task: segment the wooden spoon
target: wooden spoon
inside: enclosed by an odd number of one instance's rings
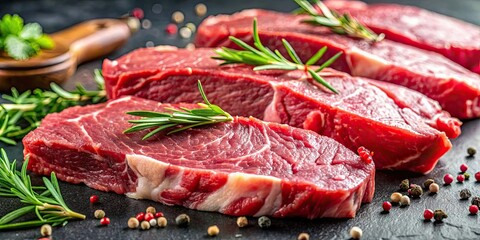
[[[132,33],[138,30],[139,24],[138,20],[134,18],[127,18],[125,19],[99,19],[87,21],[50,35],[55,43],[54,49],[50,50],[42,50],[40,54],[30,59],[23,61],[15,60],[6,56],[0,56],[0,91],[9,91],[13,86],[20,91],[30,89],[41,88],[45,89],[49,87],[50,82],[62,83],[74,74],[78,65],[82,63],[108,54],[117,49],[125,43]]]

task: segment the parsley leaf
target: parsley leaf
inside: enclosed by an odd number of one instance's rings
[[[16,36],[12,35],[8,35],[5,41],[5,49],[9,56],[10,56],[15,59],[19,60],[23,60],[27,59],[32,56],[35,55],[36,51],[35,50],[29,43],[22,39]]]
[[[24,25],[23,20],[22,18],[15,14],[16,15],[5,14],[1,20],[0,25],[0,30],[1,34],[5,36],[10,34],[17,35],[20,33]]]
[[[26,39],[35,39],[39,38],[42,34],[42,30],[41,26],[37,23],[30,23],[25,25],[19,35],[21,38]]]

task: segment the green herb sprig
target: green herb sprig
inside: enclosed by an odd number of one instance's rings
[[[320,9],[320,13],[308,0],[294,0],[301,8],[294,13],[305,13],[310,15],[313,17],[303,22],[315,25],[318,25],[330,28],[331,31],[338,34],[347,35],[352,37],[364,39],[369,41],[376,42],[383,40],[385,36],[383,33],[378,35],[368,28],[360,23],[355,19],[348,14],[341,15],[335,11],[331,10],[322,2],[318,0],[313,1],[316,6]]]
[[[62,196],[55,173],[51,173],[50,179],[43,177],[44,186],[32,186],[31,180],[27,172],[28,159],[25,160],[20,171],[16,171],[16,161],[10,162],[4,149],[0,149],[0,197],[14,197],[19,199],[25,206],[10,212],[0,218],[0,231],[25,228],[36,227],[45,224],[50,224],[53,226],[63,225],[67,224],[69,220],[78,219],[85,219],[85,215],[72,211],[66,204]],[[37,218],[33,220],[23,221],[14,221],[25,218],[23,217],[29,213]]]
[[[85,89],[82,85],[78,85],[74,91],[70,92],[63,89],[55,83],[51,83],[51,91],[47,90],[37,89],[33,91],[26,91],[20,94],[16,89],[12,89],[12,95],[3,95],[3,98],[11,103],[0,104],[0,141],[8,144],[15,145],[17,141],[21,139],[30,131],[38,127],[41,121],[48,113],[59,112],[71,106],[82,105],[89,102],[96,103],[106,101],[106,93],[104,87],[104,81],[100,70],[95,70],[95,79],[97,86],[97,90],[91,91]]]
[[[293,62],[284,57],[277,49],[273,51],[263,45],[259,37],[256,18],[253,23],[253,31],[254,47],[249,45],[236,37],[230,36],[229,39],[244,50],[237,50],[223,47],[214,51],[219,55],[211,57],[212,58],[225,61],[221,65],[240,63],[257,66],[253,69],[256,71],[261,70],[303,70],[309,73],[311,77],[319,83],[335,93],[339,92],[334,88],[323,78],[317,73],[321,71],[332,64],[342,53],[341,51],[323,63],[318,68],[313,69],[312,65],[314,64],[323,56],[327,49],[327,47],[322,48],[308,60],[304,64],[301,60],[296,52],[287,40],[282,39],[282,43]]]
[[[124,133],[131,133],[146,129],[156,128],[143,137],[143,140],[147,139],[160,132],[168,129],[172,129],[166,134],[170,134],[186,130],[195,127],[231,121],[233,120],[232,116],[216,105],[210,103],[205,94],[200,81],[198,81],[198,89],[205,103],[197,103],[202,108],[195,109],[179,108],[181,109],[170,108],[166,109],[172,111],[172,113],[164,112],[142,111],[138,111],[126,112],[130,115],[144,117],[141,119],[127,121],[134,124],[132,127],[124,131]]]
[[[41,26],[37,23],[29,23],[24,25],[23,19],[20,16],[16,15],[5,14],[0,21],[0,51],[4,51],[11,57],[17,60],[24,60],[32,57],[38,54],[41,49],[52,49],[54,46],[54,42],[48,35],[44,34]]]

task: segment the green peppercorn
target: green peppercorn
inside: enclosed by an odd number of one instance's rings
[[[414,185],[413,188],[410,189],[410,195],[414,198],[418,198],[423,194],[423,190],[420,186],[416,185]]]
[[[471,192],[467,189],[462,189],[460,192],[460,197],[462,200],[466,200],[470,198],[471,196]]]
[[[476,206],[480,207],[480,197],[476,196],[472,198],[471,203],[473,205],[478,205]]]
[[[469,180],[470,176],[470,175],[471,174],[467,173],[462,174],[464,175],[465,180]]]
[[[180,227],[187,227],[190,223],[190,217],[186,214],[181,214],[177,216],[175,220],[176,224]]]
[[[410,185],[409,180],[407,179],[403,179],[405,180],[402,180],[399,186],[400,188],[400,190],[405,191],[407,191],[409,189]]]
[[[467,152],[469,156],[469,157],[473,157],[476,153],[476,149],[472,147],[469,147],[467,150]]]
[[[448,217],[448,215],[442,210],[435,210],[434,213],[434,219],[437,221],[442,221],[443,219]]]
[[[423,184],[425,188],[425,189],[429,189],[429,186],[433,183],[434,183],[436,182],[432,179],[427,179]]]
[[[268,217],[264,216],[263,216],[258,219],[258,226],[259,224],[260,228],[265,229],[270,227],[271,225],[271,221]]]

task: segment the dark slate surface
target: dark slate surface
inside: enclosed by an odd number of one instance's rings
[[[312,239],[349,239],[348,231],[353,226],[360,226],[364,232],[364,239],[480,239],[480,217],[468,215],[469,201],[460,201],[458,195],[459,191],[464,188],[470,189],[474,195],[480,195],[480,185],[473,180],[460,184],[442,187],[439,194],[433,196],[425,195],[420,200],[412,200],[412,205],[405,208],[394,207],[389,214],[382,214],[381,203],[389,198],[390,194],[397,189],[398,183],[405,178],[409,178],[415,183],[421,184],[426,178],[434,178],[440,182],[445,173],[457,174],[460,164],[465,162],[470,166],[469,173],[473,174],[480,169],[480,156],[470,159],[466,158],[466,149],[470,146],[480,148],[480,119],[464,123],[462,135],[453,141],[454,148],[443,157],[433,172],[426,176],[413,175],[408,173],[378,172],[376,178],[376,194],[372,203],[362,206],[355,219],[324,219],[311,221],[302,219],[274,219],[272,228],[268,230],[260,230],[255,224],[256,219],[250,218],[251,226],[240,230],[235,223],[236,218],[214,213],[209,213],[190,210],[180,207],[171,207],[149,201],[140,201],[129,199],[124,196],[96,191],[83,185],[73,185],[61,183],[65,199],[72,208],[87,215],[87,220],[80,222],[72,222],[62,228],[55,228],[52,239],[205,239],[208,226],[215,224],[221,229],[218,239],[236,239],[236,234],[241,234],[241,239],[296,239],[299,233],[306,232],[310,234]],[[125,47],[108,57],[115,58],[134,49],[145,46],[146,41],[152,41],[156,44],[169,44],[183,47],[190,41],[166,35],[164,29],[173,11],[182,10],[186,16],[186,20],[198,24],[202,19],[193,14],[193,6],[200,1],[113,1],[101,0],[79,1],[33,0],[29,1],[1,1],[0,14],[17,13],[23,16],[27,22],[37,21],[43,25],[46,32],[57,31],[68,26],[88,19],[106,17],[118,17],[136,6],[145,9],[145,18],[152,21],[152,28],[140,30],[128,43]],[[386,2],[394,2],[415,5],[452,16],[480,25],[480,0],[453,1],[449,0],[382,0]],[[207,1],[208,14],[230,13],[247,8],[265,8],[283,11],[291,11],[295,6],[292,1],[284,0],[256,1],[252,0],[232,1]],[[149,206],[153,205],[167,216],[170,225],[165,229],[152,229],[148,231],[128,230],[126,226],[127,219]],[[101,66],[101,59],[80,66],[76,75],[64,86],[70,88],[77,82],[92,83],[91,70]],[[425,208],[444,209],[450,216],[444,223],[423,222],[422,215]],[[4,232],[0,233],[0,239],[32,239],[40,237],[38,228],[29,230]],[[191,216],[192,222],[190,228],[180,229],[173,224],[175,216],[184,212]],[[96,209],[103,209],[111,219],[112,223],[107,227],[99,227],[99,221],[91,217]],[[1,198],[0,203],[0,216],[20,205],[14,200]],[[22,159],[22,146],[5,147],[11,158]],[[91,205],[88,199],[93,194],[97,194],[100,198],[100,204]],[[151,10],[154,3],[162,4],[162,12],[158,15]],[[381,2],[375,0],[367,2]],[[38,181],[38,177],[33,178]]]

